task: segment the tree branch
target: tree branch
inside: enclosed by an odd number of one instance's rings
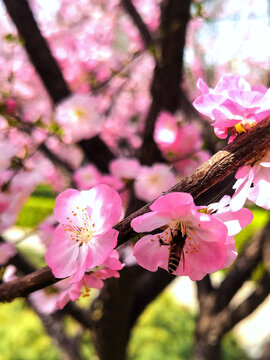
[[[227,274],[220,286],[217,290],[216,306],[216,311],[220,311],[228,304],[244,282],[248,279],[251,273],[254,269],[260,260],[262,256],[262,248],[264,243],[269,242],[268,239],[270,231],[270,221],[260,234],[256,234],[252,240],[246,245],[241,255],[237,259],[233,267]]]
[[[122,0],[122,4],[127,13],[129,14],[133,21],[135,25],[138,29],[142,38],[143,41],[146,48],[149,48],[154,44],[154,40],[150,31],[133,4],[131,0]]]
[[[66,360],[83,360],[79,353],[78,344],[72,338],[68,337],[65,333],[64,327],[60,318],[56,314],[48,315],[43,314],[36,308],[34,304],[29,301],[28,300],[28,304],[34,311],[40,319],[47,333],[48,333],[64,355]]]
[[[192,175],[182,180],[168,191],[165,193],[174,192],[187,192],[196,198],[243,165],[250,162],[254,159],[258,159],[258,154],[270,149],[270,118],[267,118],[247,132],[243,134],[197,169]],[[0,301],[9,301],[18,296],[26,296],[31,292],[52,284],[57,281],[53,276],[48,266],[32,274],[9,283],[0,285]],[[150,211],[149,207],[152,203],[146,205],[123,220],[113,228],[119,231],[118,242],[118,246],[124,243],[136,234],[130,226],[130,222],[136,217]]]
[[[250,314],[262,303],[269,294],[270,288],[270,277],[267,272],[262,278],[256,285],[254,292],[245,300],[238,306],[232,310],[229,306],[221,312],[217,317],[215,321],[214,327],[218,329],[217,331],[218,337],[223,335],[233,328],[233,327]]]
[[[191,0],[163,0],[162,4],[160,32],[161,40],[155,51],[156,55],[156,65],[153,79],[151,87],[152,102],[145,121],[145,126],[142,146],[140,152],[140,159],[141,163],[148,165],[162,158],[153,138],[154,129],[157,116],[162,109],[174,113],[179,107],[181,94],[180,89],[180,83],[182,79],[183,63],[183,57],[187,25],[190,17],[190,8]]]
[[[6,302],[11,301],[17,297],[26,297],[31,293],[53,284],[59,280],[54,277],[49,267],[48,266],[43,268],[25,276],[19,278],[15,280],[0,285],[0,302]]]

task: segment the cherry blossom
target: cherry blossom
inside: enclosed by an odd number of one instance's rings
[[[191,156],[201,148],[202,144],[199,131],[197,129],[193,124],[183,124],[183,117],[180,113],[175,116],[167,112],[162,112],[159,116],[156,123],[155,127],[154,138],[159,148],[162,152],[165,158],[171,161],[176,161],[179,159],[183,159],[189,156]]]
[[[16,255],[17,252],[16,249],[15,245],[12,243],[1,243],[0,246],[0,266],[5,265],[8,263],[9,259]]]
[[[253,202],[257,205],[266,209],[270,209],[270,151],[268,151],[262,158],[252,165],[248,164],[239,168],[235,176],[237,180],[233,187],[235,190],[231,203],[231,208],[235,211],[239,210],[244,204],[247,198]]]
[[[5,270],[2,277],[3,282],[9,282],[14,280],[17,279],[16,273],[17,269],[14,265],[8,265]]]
[[[76,184],[79,190],[87,190],[96,185],[99,184],[101,179],[102,175],[98,170],[93,164],[88,164],[88,165],[80,167],[74,172],[74,176],[73,177]]]
[[[227,248],[227,258],[224,264],[224,267],[227,267],[231,265],[237,256],[237,250],[235,245],[234,236],[239,233],[242,229],[251,223],[253,219],[253,213],[249,210],[245,208],[242,208],[236,211],[232,211],[231,200],[231,196],[226,195],[217,203],[213,203],[207,206],[207,212],[213,214],[211,215],[223,222],[227,226],[228,232],[228,236],[226,244]]]
[[[110,172],[116,177],[123,180],[130,180],[135,179],[140,169],[140,165],[138,160],[133,158],[119,158],[111,161],[109,165]]]
[[[41,242],[47,250],[51,244],[56,226],[57,224],[57,222],[54,216],[52,215],[51,215],[44,220],[44,221],[40,223],[38,227],[39,233],[39,237]]]
[[[154,199],[158,196],[163,192],[167,190],[171,187],[176,184],[176,177],[172,171],[171,171],[169,166],[161,163],[157,163],[150,167],[146,166],[142,166],[140,170],[134,183],[134,189],[137,197],[145,201],[150,201]]]
[[[0,137],[0,171],[6,170],[11,164],[10,162],[11,162],[12,157],[14,157],[18,151],[18,148],[8,140]]]
[[[269,99],[270,93],[265,87],[261,86],[252,87],[245,79],[237,75],[229,74],[225,74],[219,81],[214,89],[208,88],[207,84],[200,78],[197,85],[202,93],[193,103],[194,107],[201,113],[214,121],[212,125],[216,134],[219,138],[224,139],[230,134],[229,143],[239,134],[246,131],[252,127],[258,122],[269,116],[270,112],[269,105]]]
[[[182,255],[178,266],[174,272],[175,275],[184,275],[188,276],[193,280],[201,280],[206,274],[211,273],[230,265],[235,257],[235,246],[232,245],[233,237],[235,230],[231,230],[230,220],[237,224],[237,230],[243,227],[243,222],[248,223],[249,217],[247,221],[242,220],[246,213],[238,213],[227,212],[226,224],[221,214],[213,216],[209,214],[200,207],[195,206],[192,196],[187,193],[170,193],[160,197],[150,206],[151,212],[142,215],[132,220],[131,225],[135,231],[140,233],[152,231],[158,229],[158,233],[143,236],[136,244],[134,248],[134,254],[139,265],[151,271],[156,271],[159,267],[168,270],[169,253],[175,238],[180,235],[184,239],[183,244]]]
[[[103,280],[112,277],[118,278],[120,276],[118,270],[120,270],[125,266],[119,260],[119,255],[117,251],[113,250],[109,255],[102,265],[95,268],[91,268],[87,269],[83,277],[80,281],[74,283],[70,282],[66,290],[62,291],[58,298],[57,302],[57,306],[61,309],[70,301],[74,301],[78,299],[81,295],[85,297],[89,295],[91,288],[100,289],[104,286]]]
[[[100,133],[103,124],[103,120],[101,116],[97,113],[95,100],[87,95],[82,94],[74,94],[67,98],[57,105],[55,112],[55,119],[59,125],[63,127],[66,142],[70,143],[95,136]]]
[[[59,309],[58,304],[59,297],[61,296],[61,293],[65,291],[70,285],[70,279],[64,279],[51,286],[34,292],[30,294],[29,299],[30,301],[40,313],[47,315],[52,313],[58,310]]]
[[[69,189],[58,195],[54,210],[55,217],[60,223],[55,231],[52,243],[47,252],[45,258],[48,264],[51,268],[56,278],[63,278],[72,276],[72,283],[82,279],[86,270],[97,266],[103,263],[116,245],[118,232],[111,227],[118,221],[121,214],[122,209],[120,196],[115,190],[104,184],[105,185],[98,185],[87,191],[78,191],[73,189]]]

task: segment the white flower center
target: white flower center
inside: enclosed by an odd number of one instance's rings
[[[95,226],[95,224],[91,221],[91,217],[89,215],[87,211],[87,208],[82,208],[81,210],[78,206],[76,207],[77,211],[78,212],[72,211],[72,215],[73,217],[77,217],[77,216],[80,211],[80,215],[83,225],[84,226],[73,225],[72,222],[73,224],[72,218],[68,217],[67,218],[67,219],[70,224],[61,224],[65,227],[64,231],[68,231],[71,233],[70,236],[72,240],[80,246],[84,243],[88,243],[93,237],[96,231]]]

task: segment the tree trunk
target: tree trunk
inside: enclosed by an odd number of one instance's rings
[[[217,339],[212,339],[212,342],[210,335],[207,340],[204,336],[200,336],[199,334],[196,334],[194,349],[193,360],[220,360],[222,359],[221,354],[221,342],[216,340]]]

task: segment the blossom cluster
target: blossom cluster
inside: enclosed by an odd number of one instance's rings
[[[198,87],[202,93],[193,103],[196,109],[212,121],[212,125],[217,136],[223,139],[230,135],[229,142],[233,141],[236,137],[247,131],[261,121],[270,115],[270,110],[269,106],[270,98],[270,90],[262,85],[252,86],[243,78],[239,76],[231,74],[225,74],[219,81],[214,89],[209,88],[201,78],[198,82]],[[239,168],[235,176],[237,180],[234,185],[235,193],[231,202],[231,206],[234,211],[241,209],[247,199],[266,209],[270,209],[270,149],[258,155],[256,160]]]

